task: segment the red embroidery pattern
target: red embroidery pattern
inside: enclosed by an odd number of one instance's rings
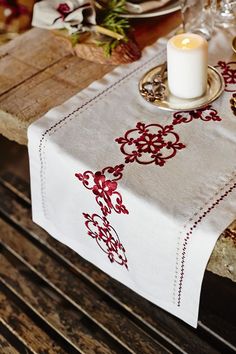
[[[118,165],[114,167],[105,167],[102,171],[98,171],[94,173],[91,171],[87,171],[82,174],[80,173],[74,174],[83,184],[87,189],[92,190],[96,197],[95,196],[96,201],[101,208],[103,215],[106,216],[111,213],[112,210],[119,214],[121,213],[126,214],[130,213],[123,204],[122,196],[117,190],[118,185],[117,181],[122,178],[122,172],[124,168],[124,165]]]
[[[178,295],[177,306],[180,307],[181,305],[181,300],[183,283],[185,270],[185,266],[186,252],[189,240],[192,235],[194,231],[201,222],[213,209],[219,205],[221,201],[227,197],[229,193],[231,193],[236,187],[236,183],[235,183],[223,194],[209,207],[202,213],[189,229],[186,233],[186,235],[183,242],[182,253],[180,271],[180,277],[179,282]]]
[[[153,124],[145,125],[144,123],[138,122],[135,129],[128,130],[125,134],[124,137],[120,137],[115,140],[117,143],[121,145],[120,150],[125,156],[125,163],[131,163],[135,161],[141,164],[148,164],[155,163],[156,165],[163,166],[167,160],[175,156],[178,150],[185,148],[185,145],[179,142],[179,138],[178,134],[174,130],[173,125],[167,125],[163,127],[159,124]]]
[[[116,231],[110,224],[106,217],[101,217],[94,213],[91,217],[89,214],[83,213],[86,220],[85,224],[88,230],[88,235],[95,239],[97,243],[101,250],[107,254],[109,259],[112,263],[115,262],[122,266],[124,265],[128,270],[127,259],[125,254],[125,250],[122,244]]]
[[[229,62],[227,63],[223,61],[219,61],[217,66],[215,67],[219,68],[224,79],[225,83],[225,91],[230,92],[234,92],[236,89],[235,85],[236,83],[236,63],[235,61]]]
[[[173,125],[177,125],[183,123],[189,123],[193,121],[195,119],[199,119],[203,121],[220,121],[222,120],[218,113],[215,109],[213,109],[211,105],[201,109],[190,111],[182,111],[176,112],[173,114],[173,118],[174,118],[172,123]]]
[[[119,214],[128,214],[129,212],[123,204],[122,195],[117,191],[118,183],[117,183],[123,176],[124,165],[122,164],[114,167],[106,167],[100,171],[94,173],[91,171],[86,171],[82,174],[77,172],[75,175],[83,184],[87,189],[92,191],[95,196],[96,201],[101,209],[103,216],[101,217],[96,214],[90,215],[84,212],[83,214],[86,220],[85,224],[88,230],[88,235],[95,239],[101,250],[107,254],[110,261],[118,263],[120,265],[124,265],[128,270],[127,260],[124,247],[121,243],[118,235],[114,228],[110,224],[106,216],[113,211]]]

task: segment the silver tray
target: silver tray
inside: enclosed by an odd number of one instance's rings
[[[167,88],[166,96],[163,100],[156,99],[153,101],[147,101],[154,105],[163,110],[175,111],[178,110],[187,111],[202,108],[206,106],[218,98],[224,90],[225,85],[224,80],[221,74],[212,66],[208,66],[208,72],[207,89],[204,95],[200,97],[192,99],[182,99],[175,96],[170,93],[168,89],[168,82],[167,73],[166,73],[163,81]],[[144,84],[152,82],[154,76],[160,72],[162,65],[159,65],[148,71],[142,78],[139,83],[139,90],[140,95]],[[146,98],[142,96],[144,99]]]

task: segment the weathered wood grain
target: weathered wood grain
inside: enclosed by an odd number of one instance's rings
[[[12,140],[16,137],[16,141],[22,142],[26,140],[26,130],[28,125],[33,118],[30,114],[29,118],[29,123],[26,125],[26,116],[24,112],[25,104],[21,111],[21,100],[22,105],[31,87],[27,80],[34,81],[38,74],[40,79],[35,81],[34,85],[36,85],[39,90],[34,98],[30,96],[27,106],[37,106],[38,98],[45,98],[44,90],[41,91],[41,86],[38,82],[47,81],[51,74],[42,74],[44,70],[48,70],[55,65],[60,62],[61,59],[73,57],[70,46],[68,46],[68,42],[63,40],[59,41],[58,37],[47,31],[39,29],[34,29],[27,32],[8,43],[0,47],[0,75],[1,79],[0,88],[0,98],[3,98],[2,95],[7,98],[10,93],[11,97],[11,103],[4,105],[0,104],[0,133],[7,132],[6,136]],[[16,88],[20,85],[26,85],[23,96],[18,97]],[[23,138],[21,135],[21,131],[25,131]],[[45,92],[47,87],[47,82],[45,82]],[[45,106],[42,101],[42,110]],[[38,117],[42,116],[39,113]]]
[[[59,354],[68,354],[53,340],[39,327],[38,327],[28,315],[22,311],[22,308],[18,306],[13,302],[9,296],[7,296],[2,292],[0,292],[0,319],[1,323],[9,328],[11,332],[17,336],[24,344],[26,348],[28,348],[30,353],[38,354],[39,353],[55,354],[55,352]]]
[[[0,187],[0,198],[2,206],[1,213],[5,211],[5,215],[9,217],[14,223],[27,232],[28,236],[41,244],[59,260],[63,263],[63,267],[70,269],[83,279],[89,282],[91,285],[96,287],[96,292],[101,292],[106,297],[113,301],[140,326],[145,328],[146,331],[156,338],[160,339],[167,340],[169,344],[181,352],[194,353],[196,352],[208,354],[212,349],[207,343],[204,338],[206,334],[203,337],[196,335],[195,331],[169,315],[164,311],[153,305],[106,275],[80,257],[74,252],[65,246],[56,241],[39,227],[33,224],[30,218],[30,209],[25,205],[20,205],[19,201],[15,201],[12,197],[8,198],[6,194],[1,193]],[[208,328],[207,318],[204,318],[203,325]],[[228,339],[231,339],[231,331]],[[213,328],[211,333],[215,334]]]
[[[116,350],[103,341],[102,335],[100,335],[99,330],[90,324],[86,324],[80,311],[76,310],[66,302],[66,300],[62,298],[51,289],[45,283],[34,277],[34,274],[30,272],[30,269],[21,264],[15,259],[8,254],[3,253],[0,260],[1,268],[1,281],[11,290],[25,302],[33,311],[47,322],[52,328],[56,332],[68,342],[68,352],[71,346],[83,353],[95,354],[102,353],[106,354],[125,353],[129,353],[116,344],[118,350]],[[109,337],[106,335],[106,341],[109,341]]]
[[[107,66],[101,65],[82,60],[75,56],[69,56],[71,57],[62,59],[52,66],[40,72],[36,75],[31,77],[25,82],[12,89],[11,91],[0,96],[0,110],[1,126],[5,125],[9,139],[15,140],[20,143],[26,143],[26,135],[29,124],[44,114],[51,108],[60,104],[72,96],[95,80],[100,78],[111,69]]]
[[[236,219],[222,234],[218,240],[211,255],[207,268],[210,271],[214,273],[228,278],[236,282]]]
[[[6,354],[19,354],[19,352],[4,338],[0,333],[0,352]]]
[[[40,72],[53,65],[65,57],[71,56],[72,52],[70,46],[64,41],[59,42],[59,38],[51,33],[51,32],[39,29],[35,29],[17,37],[15,39],[0,47],[0,74],[1,78],[0,91],[0,95],[9,91],[20,84],[25,82],[30,78]]]
[[[14,174],[7,171],[1,174],[0,175],[0,183],[9,190],[17,197],[18,197],[24,201],[29,205],[31,204],[31,200],[29,184],[21,178]]]
[[[143,354],[147,353],[150,354],[167,353],[168,352],[131,322],[126,316],[104,300],[102,295],[90,286],[87,285],[84,281],[55,260],[28,241],[22,234],[18,233],[6,223],[0,219],[1,241],[5,245],[22,259],[31,270],[37,272],[41,279],[45,280],[51,288],[56,290],[62,297],[70,303],[70,307],[84,315],[93,322],[105,330],[108,335],[115,338],[117,342],[121,342],[132,352]],[[8,265],[4,265],[0,260],[1,268],[4,274],[9,270],[8,275],[12,278],[15,271],[15,279],[19,279],[20,284],[27,284],[27,289],[32,288],[32,294],[29,301],[37,301],[37,304],[34,302],[33,306],[40,309],[41,313],[46,307],[47,313],[43,312],[43,316],[50,321],[52,320],[54,326],[64,324],[68,320],[65,309],[63,315],[63,322],[61,319],[60,324],[55,322],[54,318],[50,319],[48,302],[44,294],[39,296],[35,294],[37,287],[33,289],[27,279],[20,278],[20,274],[16,274],[16,270]],[[70,328],[74,328],[73,340],[78,329],[77,323],[74,318],[74,324],[70,322]],[[50,314],[54,312],[58,313],[59,307],[54,306],[50,311]],[[27,295],[24,291],[22,295],[25,298],[29,297],[28,290]],[[86,338],[85,332],[78,337]],[[41,296],[43,297],[44,303],[42,304]],[[70,337],[70,333],[66,333],[67,337]]]
[[[212,338],[211,330],[213,330],[215,334],[215,338],[218,337],[217,349],[222,353],[224,353],[226,349],[220,346],[220,342],[227,343],[227,348],[232,348],[232,353],[236,353],[236,335],[235,337],[236,329],[236,305],[234,300],[236,296],[236,284],[225,278],[220,278],[210,272],[207,272],[204,278],[202,288],[199,314],[200,324],[199,331],[203,328],[208,334],[208,338]]]

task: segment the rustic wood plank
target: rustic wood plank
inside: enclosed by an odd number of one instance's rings
[[[0,135],[0,174],[6,171],[11,172],[14,176],[16,173],[18,177],[25,181],[29,181],[30,179],[29,167],[28,154],[26,147],[15,142],[9,140]]]
[[[0,333],[0,352],[6,354],[15,354],[20,353],[3,337]]]
[[[0,321],[0,332],[9,343],[11,343],[14,348],[16,348],[17,352],[17,353],[24,354],[33,354],[33,352],[27,347],[25,345],[21,340],[21,339],[12,329],[8,324],[3,324],[4,320]],[[7,296],[10,294],[4,294]],[[5,288],[4,290],[6,290]]]
[[[34,271],[43,279],[66,300],[79,312],[87,316],[90,320],[94,322],[106,331],[107,335],[112,337],[123,344],[126,348],[129,348],[129,352],[154,354],[161,353],[166,353],[168,352],[155,341],[150,338],[122,313],[116,309],[112,303],[107,303],[103,298],[103,296],[77,276],[66,268],[61,264],[49,256],[31,243],[21,234],[17,232],[5,222],[0,219],[1,241],[29,267],[33,271]],[[1,265],[4,274],[11,267]],[[64,311],[63,323],[66,321],[65,310]],[[13,268],[9,272],[12,279]],[[27,282],[28,290],[31,285]],[[49,318],[44,312],[44,317]],[[27,294],[23,294],[25,299]],[[24,281],[21,278],[21,283]]]
[[[236,283],[236,219],[234,221],[222,234],[219,238],[216,244],[212,253],[209,261],[207,267],[208,270],[216,274],[230,279]]]
[[[24,201],[29,205],[31,204],[31,200],[29,184],[22,179],[10,172],[7,171],[1,174],[0,175],[0,183],[5,187],[11,191],[12,191],[14,195],[20,198]]]
[[[199,315],[201,327],[211,336],[210,329],[214,329],[215,335],[221,338],[222,343],[226,344],[228,348],[232,350],[232,353],[236,353],[236,305],[234,300],[236,296],[236,284],[225,278],[218,279],[220,278],[211,272],[207,272],[204,277],[200,304],[200,311]],[[220,348],[219,342],[218,347],[223,354],[224,352],[224,348]],[[220,279],[220,286],[219,287],[219,281]]]
[[[10,297],[5,294],[1,290],[0,295],[0,321],[3,325],[7,326],[12,333],[22,342],[29,351],[31,353],[37,354],[38,353],[46,353],[51,354],[55,353],[62,354],[66,354],[66,352],[39,327],[38,327],[28,315],[22,311],[22,308],[16,305]]]
[[[11,55],[16,58],[23,62],[30,64],[35,64],[35,67],[42,69],[46,67],[71,52],[71,48],[63,41],[63,43],[59,40],[58,44],[58,36],[55,36],[51,31],[47,31],[43,29],[35,28],[26,32],[21,35],[1,46],[0,47],[0,58],[1,58],[7,55]],[[47,52],[42,55],[41,51],[42,45]],[[29,47],[29,45],[31,49],[30,54],[24,49]],[[50,55],[47,53],[50,52]],[[37,41],[35,40],[37,37]]]
[[[99,352],[106,354],[129,353],[116,343],[117,350],[111,345],[106,344],[110,341],[108,335],[104,341],[105,336],[100,335],[99,330],[95,328],[92,324],[85,320],[82,314],[69,305],[65,300],[59,296],[43,282],[38,279],[34,275],[27,267],[23,265],[8,253],[3,251],[0,262],[1,266],[1,281],[13,292],[57,333],[67,342],[68,347],[68,351],[72,348],[76,349],[79,353],[97,354]]]
[[[9,54],[0,57],[0,72],[1,80],[0,91],[0,95],[8,91],[20,83],[24,82],[27,78],[31,77],[35,74],[36,74],[38,70],[32,66],[29,66],[25,63],[20,61],[13,57],[11,57],[11,59]],[[14,77],[12,74],[12,69],[14,66]],[[8,69],[10,68],[11,70]]]
[[[6,93],[12,88],[24,82],[29,78],[48,67],[49,67],[56,63],[61,59],[68,56],[72,56],[71,48],[66,41],[60,39],[51,32],[40,29],[33,29],[15,38],[15,39],[0,47],[0,69],[1,77],[0,94]]]
[[[0,96],[12,92],[12,96],[13,100],[9,107],[7,106],[5,111],[2,111],[3,106],[1,104],[0,116],[1,118],[0,133],[7,132],[7,137],[13,140],[16,135],[16,142],[20,130],[27,129],[28,125],[25,122],[25,116],[23,112],[20,121],[16,121],[20,111],[20,103],[21,97],[14,103],[16,93],[14,89],[20,85],[24,85],[28,80],[34,81],[34,77],[36,76],[60,61],[61,59],[73,57],[71,50],[71,48],[65,40],[61,40],[51,32],[39,29],[33,29],[16,38],[16,39],[0,47],[0,73],[1,77],[0,92]],[[30,106],[37,102],[38,97],[37,94],[29,104]],[[42,91],[39,96],[44,96],[43,91]],[[26,138],[20,138],[20,143]]]
[[[45,246],[49,252],[53,253],[59,259],[64,263],[64,267],[68,267],[85,279],[92,285],[96,287],[96,292],[101,292],[103,296],[107,296],[119,306],[140,326],[142,327],[155,338],[162,338],[182,353],[195,352],[208,354],[212,349],[202,337],[197,335],[195,331],[188,326],[177,320],[172,316],[169,315],[164,311],[153,305],[119,283],[115,281],[92,265],[85,261],[74,252],[65,246],[56,241],[40,228],[32,223],[30,219],[30,211],[26,206],[22,206],[11,198],[9,199],[0,192],[0,199],[4,205],[0,212],[5,211],[5,215],[9,217],[17,225],[23,229],[27,230],[27,234],[35,240]]]
[[[104,74],[110,71],[110,67],[82,60],[74,56],[68,58],[64,58],[54,65],[40,72],[23,83],[14,88],[9,92],[0,96],[0,110],[1,126],[5,125],[5,131],[9,139],[26,144],[27,140],[27,129],[30,123],[45,113],[51,108],[60,104],[72,96],[95,80],[104,76]]]

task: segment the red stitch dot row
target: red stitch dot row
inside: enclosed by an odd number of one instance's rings
[[[201,221],[202,219],[206,217],[206,215],[210,213],[228,194],[232,192],[235,187],[236,189],[236,183],[234,183],[226,192],[213,203],[211,207],[210,207],[199,217],[197,221],[195,221],[193,225],[186,234],[183,245],[181,263],[180,276],[178,294],[177,306],[180,307],[181,303],[182,288],[183,286],[184,275],[185,261],[186,257],[185,257],[187,245],[188,245],[188,241],[193,232],[193,231]]]

